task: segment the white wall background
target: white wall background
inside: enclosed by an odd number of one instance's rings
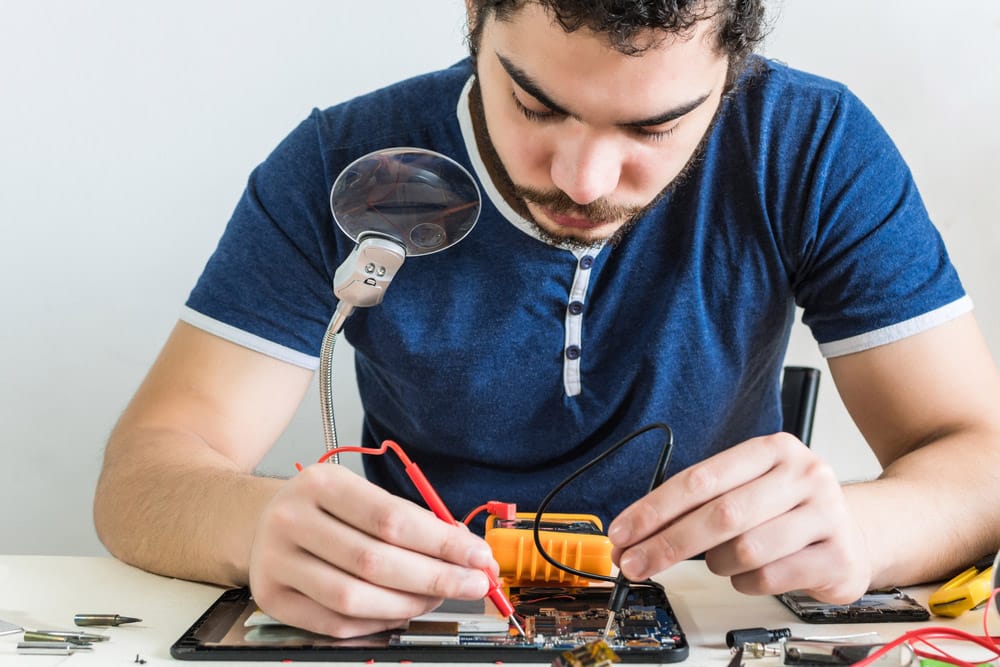
[[[68,0],[0,0],[0,469],[0,553],[104,554],[91,524],[90,505],[106,436],[158,351],[225,224],[250,170],[312,107],[329,105],[402,77],[449,64],[465,55],[463,0],[350,2],[331,0],[241,0],[79,3]],[[787,63],[848,82],[889,129],[909,162],[974,300],[994,354],[1000,353],[1000,303],[993,293],[1000,257],[1000,196],[997,161],[1000,154],[1000,2],[971,0],[945,4],[923,0],[843,0],[833,3],[787,0],[774,7],[778,19],[765,51]],[[832,461],[843,479],[867,478],[879,472],[827,379],[822,389],[814,448]],[[312,394],[264,467],[269,472],[289,474],[295,460],[312,461],[323,448],[316,396]],[[337,415],[342,439],[356,437],[361,427],[349,349],[338,347]],[[788,361],[824,366],[807,331],[797,327]]]

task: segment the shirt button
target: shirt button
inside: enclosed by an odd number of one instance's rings
[[[566,348],[565,353],[566,358],[570,360],[574,360],[578,359],[581,355],[581,350],[579,346],[575,345],[571,345]]]
[[[583,312],[584,307],[582,302],[578,301],[574,301],[569,303],[568,308],[569,313],[574,316],[579,315]]]
[[[580,268],[584,270],[588,270],[593,266],[594,258],[590,256],[585,256],[580,259],[579,264]]]

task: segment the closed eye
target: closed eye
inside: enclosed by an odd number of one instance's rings
[[[542,111],[530,109],[520,100],[516,93],[511,92],[515,106],[527,120],[534,122],[553,122],[566,118],[565,114],[549,109]],[[680,123],[676,122],[671,126],[661,130],[654,130],[644,126],[635,125],[625,126],[628,132],[640,139],[652,142],[660,142],[666,139],[675,132]]]
[[[630,127],[631,131],[640,138],[654,142],[659,142],[665,140],[677,130],[679,123],[676,123],[668,128],[660,130],[652,130],[648,128],[640,126],[634,126]]]
[[[549,109],[544,111],[538,111],[528,108],[518,97],[516,93],[512,92],[512,97],[516,107],[528,120],[538,122],[543,122],[561,119],[565,117],[565,115]]]

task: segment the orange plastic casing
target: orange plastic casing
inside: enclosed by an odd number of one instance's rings
[[[490,546],[500,567],[500,575],[509,586],[533,585],[568,586],[586,586],[597,581],[563,572],[541,557],[534,544],[533,529],[535,513],[517,513],[515,517],[528,527],[506,527],[494,515],[487,518],[484,538]],[[542,515],[542,525],[553,523],[567,525],[567,530],[539,530],[539,536],[546,553],[560,563],[581,571],[609,576],[612,568],[610,540],[603,533],[603,525],[595,515],[547,513]],[[573,531],[571,525],[580,522],[592,522],[602,534]]]

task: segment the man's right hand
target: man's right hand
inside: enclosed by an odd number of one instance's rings
[[[250,554],[250,586],[256,602],[265,613],[287,624],[335,637],[352,637],[402,626],[406,620],[432,610],[446,598],[475,600],[486,596],[489,583],[482,568],[498,569],[488,544],[461,525],[449,525],[424,508],[389,493],[343,467],[326,463],[310,466],[288,481],[261,513]]]
[[[423,507],[391,495],[339,465],[317,464],[284,481],[253,473],[295,413],[313,380],[313,372],[224,340],[184,323],[179,323],[110,438],[95,499],[95,525],[109,552],[129,563],[167,576],[238,586],[250,583],[258,605],[283,622],[334,636],[354,636],[401,625],[404,620],[433,608],[444,598],[480,599],[487,592],[487,578],[480,568],[496,567],[487,544],[460,525],[448,525]]]

